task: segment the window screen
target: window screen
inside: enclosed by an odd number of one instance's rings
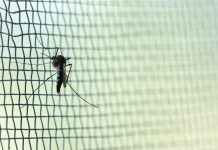
[[[218,138],[217,118],[218,110],[217,94],[218,84],[218,74],[217,70],[218,58],[217,46],[218,40],[217,20],[218,8],[218,2],[214,0],[207,1],[202,0],[92,0],[1,0],[0,5],[0,116],[0,149],[27,150],[67,150],[71,149],[82,150],[192,150],[216,150],[218,146],[217,142]],[[83,98],[99,107],[98,109],[87,104],[74,93],[69,86],[61,88],[60,95],[56,91],[57,76],[45,81],[56,72],[49,59],[43,53],[51,57],[55,55],[56,48],[60,48],[58,54],[72,58],[66,62],[73,65],[69,77],[69,83]],[[46,82],[39,89],[33,92],[42,82]],[[19,107],[27,103],[21,110]],[[65,70],[69,72],[69,66]]]

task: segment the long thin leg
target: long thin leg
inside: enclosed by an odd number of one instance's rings
[[[52,59],[52,58],[44,53],[41,53],[50,59]]]
[[[15,12],[7,10],[7,9],[0,7],[0,9],[12,14],[18,13],[15,11]]]
[[[1,147],[3,150],[3,146],[1,138],[2,138],[2,132],[1,123],[0,126],[0,139]]]
[[[66,82],[74,92],[74,93],[84,101],[90,105],[95,106],[93,107],[99,108],[97,106],[89,102],[79,95],[68,82],[69,75],[71,71],[72,65],[73,64],[68,64],[64,66],[70,66],[70,69],[68,73]]]
[[[40,44],[43,48],[44,49],[49,49],[47,48],[44,47],[42,42],[41,42],[37,36],[36,37]],[[51,48],[53,49],[56,49],[56,53],[55,56],[56,58],[59,48],[55,47],[55,48]],[[42,54],[44,55],[51,59],[51,57],[43,53]],[[48,48],[50,49],[52,49],[50,48]]]
[[[68,73],[66,82],[70,87],[73,91],[75,94],[76,92],[77,97],[78,95],[79,97],[80,98],[84,101],[90,105],[95,106],[93,107],[99,108],[97,106],[89,102],[83,98],[81,98],[83,97],[79,95],[68,82],[68,80],[72,66],[72,64],[68,64],[64,67],[69,66],[70,66],[70,69]]]
[[[55,58],[57,55],[59,50],[60,49],[56,47],[56,49]]]
[[[72,65],[73,64],[68,64],[66,65],[65,64],[65,68],[67,66],[70,66],[70,69],[68,73],[66,82],[68,82],[68,78],[71,71]]]
[[[84,101],[90,105],[95,107],[98,108],[97,106],[87,101],[78,94],[68,82],[67,83],[77,96],[79,97]]]
[[[56,73],[50,76],[50,77],[43,81],[44,82],[40,84],[33,92],[28,98],[26,101],[26,104],[22,105],[20,108],[20,109],[24,107],[26,105],[30,98],[35,92],[36,91],[47,81],[55,75],[58,73]]]
[[[46,64],[50,64],[51,62],[48,63],[36,64],[25,63],[19,62],[12,62],[10,63],[15,63],[28,65],[33,65],[38,66]]]
[[[43,48],[44,49],[46,49],[43,45],[42,43],[37,36],[36,34],[36,37],[40,44]]]

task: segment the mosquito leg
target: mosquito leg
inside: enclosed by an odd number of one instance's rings
[[[1,123],[0,126],[0,140],[2,150],[3,148],[3,144],[1,138],[2,140],[2,132]]]
[[[95,107],[98,108],[97,106],[89,102],[83,98],[75,91],[71,85],[67,82],[67,83],[77,96],[79,97],[84,101],[90,105]]]
[[[40,45],[44,48],[42,49],[58,49],[55,47],[56,48],[52,48],[44,47],[42,42],[40,40],[36,34],[35,32],[36,39],[39,41]]]
[[[50,59],[52,59],[52,58],[44,53],[41,53]]]
[[[60,49],[56,47],[56,49],[55,58],[57,55],[59,50]]]
[[[71,72],[72,64],[68,64],[64,66],[70,66],[69,72],[68,73],[66,82],[68,83],[68,80],[70,72]]]
[[[56,49],[56,54],[55,56],[56,58],[59,48],[55,47],[56,48],[48,48],[44,47],[42,42],[40,40],[36,34],[36,39],[38,40],[40,44],[43,48],[44,49]],[[42,54],[44,55],[51,59],[51,57],[43,53]]]
[[[45,80],[44,79],[43,83],[40,84],[33,92],[27,99],[25,104],[20,107],[20,109],[24,107],[27,103],[32,95],[40,88],[43,84],[55,75],[58,73],[56,73],[52,75]]]
[[[12,62],[10,63],[15,63],[28,65],[33,65],[38,66],[46,64],[50,64],[52,62],[47,63],[37,64],[26,63],[16,62]]]
[[[70,66],[70,69],[68,73],[66,82],[74,92],[74,93],[84,101],[90,105],[95,107],[98,108],[97,106],[89,102],[79,95],[68,82],[69,75],[71,71],[72,65],[73,64],[68,64],[65,66]]]
[[[15,11],[15,12],[7,10],[7,9],[0,7],[0,9],[5,11],[11,14],[14,14],[19,13]]]

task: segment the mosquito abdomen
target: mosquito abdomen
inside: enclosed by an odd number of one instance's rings
[[[62,66],[58,68],[57,69],[57,83],[56,87],[58,95],[60,92],[60,91],[63,81],[64,73],[63,66]]]

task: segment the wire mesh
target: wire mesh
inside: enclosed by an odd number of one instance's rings
[[[209,1],[185,0],[151,0],[147,1],[139,0],[30,0],[2,0],[0,4],[0,81],[0,149],[31,149],[62,150],[66,149],[89,150],[145,150],[214,150],[218,149],[217,138],[217,90],[218,85],[217,58],[217,21],[216,17],[218,2],[214,0]],[[25,107],[19,109],[36,88],[56,71],[52,66],[49,59],[40,53],[44,53],[50,56],[54,56],[56,47],[60,48],[59,54],[72,58],[67,62],[73,64],[68,83],[73,86],[80,95],[90,102],[99,106],[98,109],[91,107],[78,98],[69,87],[62,88],[60,95],[56,93],[56,77],[49,80],[33,94]],[[45,49],[40,45],[41,40]]]

